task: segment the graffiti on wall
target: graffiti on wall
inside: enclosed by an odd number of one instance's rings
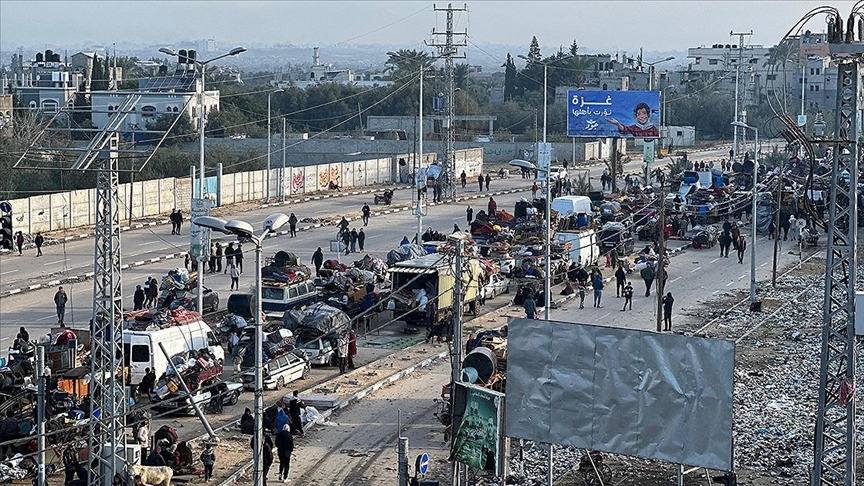
[[[319,170],[319,188],[327,188],[332,181],[333,184],[340,185],[340,172],[339,168],[334,167],[334,168]]]
[[[303,192],[304,187],[305,183],[305,178],[304,174],[302,170],[298,170],[292,175],[291,180],[291,194],[297,194]]]

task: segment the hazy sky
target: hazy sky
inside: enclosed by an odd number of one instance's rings
[[[430,39],[432,29],[445,30],[445,14],[433,12],[433,2],[399,1],[254,1],[232,0],[199,2],[191,1],[32,1],[0,0],[0,45],[5,51],[21,45],[36,47],[129,42],[165,45],[184,40],[214,38],[225,48],[227,44],[278,43],[329,46],[342,43],[359,44],[395,44],[415,49]],[[668,1],[505,1],[476,0],[468,2],[469,12],[457,13],[457,30],[468,29],[472,44],[528,45],[533,34],[537,36],[545,54],[575,39],[590,51],[636,50],[641,47],[648,51],[676,50],[701,45],[730,42],[729,31],[754,31],[751,44],[774,45],[788,29],[809,10],[825,3],[821,1],[716,1],[712,0]],[[835,0],[834,4],[846,16],[855,2]],[[824,20],[809,24],[813,31],[824,31]],[[481,54],[472,47],[472,56]],[[447,6],[442,0],[437,7]]]

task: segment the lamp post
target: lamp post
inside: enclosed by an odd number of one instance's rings
[[[675,59],[675,56],[670,56],[661,60],[646,64],[649,68],[649,82],[648,89],[649,91],[653,90],[654,66],[655,65],[664,62],[670,61]]]
[[[416,195],[415,214],[417,222],[416,242],[419,244],[421,240],[422,228],[422,210],[420,186],[417,179],[417,174],[419,174],[423,161],[423,115],[424,83],[424,72],[437,57],[434,57],[428,62],[421,60],[419,71],[419,107],[418,114],[419,118],[418,125],[418,153],[415,157],[415,183]],[[392,51],[388,51],[387,55],[393,57],[409,60],[417,60],[414,58],[406,57]]]
[[[751,231],[750,280],[750,295],[751,311],[755,308],[754,303],[757,303],[756,288],[756,205],[758,164],[759,150],[758,129],[740,121],[735,121],[730,124],[736,127],[746,130],[753,130],[755,136],[754,143],[755,148],[754,153],[753,182],[752,211]]]
[[[284,89],[279,88],[268,93],[267,102],[267,116],[268,124],[267,128],[268,132],[267,143],[267,160],[266,183],[265,185],[266,189],[266,202],[269,204],[270,200],[271,170],[271,155],[272,151],[271,140],[272,133],[271,132],[271,118],[272,120],[271,102],[272,94],[284,92]],[[284,135],[283,140],[284,142]]]
[[[546,184],[545,193],[545,230],[544,269],[546,278],[544,280],[544,319],[548,321],[551,304],[551,210],[551,182],[550,173],[551,159],[545,167],[545,180]],[[543,127],[542,138],[545,150],[547,139],[547,121],[548,65],[552,62],[556,62],[568,59],[573,55],[566,55],[555,59],[550,62],[534,61],[523,55],[517,56],[529,62],[540,62],[543,66]],[[549,443],[548,460],[547,484],[551,486],[553,482],[553,445]],[[539,156],[539,150],[537,150],[538,158],[538,169],[540,165]]]
[[[666,85],[661,91],[663,102],[662,106],[661,121],[661,127],[665,127],[666,127],[666,132],[665,137],[663,140],[665,146],[669,146],[666,142],[665,138],[671,138],[668,133],[667,120],[667,102],[668,94],[666,91],[668,88],[675,92],[676,88],[675,85]],[[661,135],[664,130],[661,129]]]
[[[194,219],[192,223],[227,234],[237,235],[238,239],[252,242],[255,246],[255,332],[253,344],[254,348],[255,392],[253,411],[254,424],[253,445],[253,485],[263,484],[263,456],[262,451],[263,441],[263,316],[261,296],[262,278],[262,246],[265,239],[269,234],[276,231],[287,223],[289,218],[283,213],[273,213],[266,218],[263,223],[263,231],[259,236],[254,235],[254,227],[245,221],[237,220],[226,221],[219,218],[207,216]]]
[[[192,60],[200,69],[200,82],[198,86],[199,130],[199,198],[203,200],[205,191],[205,144],[204,140],[205,134],[205,73],[206,65],[214,61],[227,57],[237,55],[246,51],[246,47],[236,47],[229,52],[205,61]],[[201,232],[200,250],[197,256],[198,263],[196,309],[203,314],[203,263],[209,252],[203,243],[207,241],[206,232]],[[169,48],[160,48],[159,52],[172,56],[178,56],[177,52]],[[194,189],[193,192],[193,203],[190,207],[194,207]]]

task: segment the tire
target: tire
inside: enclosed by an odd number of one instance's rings
[[[239,392],[235,391],[234,393],[233,391],[228,401],[228,405],[231,406],[236,405],[239,401]]]
[[[285,381],[283,376],[279,376],[277,379],[276,384],[276,388],[277,390],[285,387],[286,385]]]
[[[311,366],[307,365],[308,366],[304,367],[303,374],[302,372],[301,379],[303,380],[307,379],[309,375],[311,370]]]

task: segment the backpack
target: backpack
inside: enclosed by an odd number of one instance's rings
[[[645,267],[640,273],[642,278],[646,280],[654,279],[656,274],[655,275],[654,269],[650,266]]]

